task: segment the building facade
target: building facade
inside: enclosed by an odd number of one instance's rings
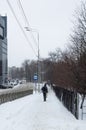
[[[7,80],[8,71],[7,68],[8,68],[7,65],[7,60],[8,62],[7,57],[7,16],[0,16],[0,84],[2,84],[6,82]]]

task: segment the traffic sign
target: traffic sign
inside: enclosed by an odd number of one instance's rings
[[[33,79],[36,80],[38,80],[38,75],[36,74],[35,73]]]

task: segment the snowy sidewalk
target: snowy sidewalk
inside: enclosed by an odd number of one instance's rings
[[[69,112],[67,110],[56,97],[55,95],[51,90],[48,94],[47,100],[48,101],[44,102],[43,101],[42,93],[38,93],[31,95],[25,97],[8,103],[2,104],[0,107],[0,130],[85,130],[86,128],[86,121],[80,121],[76,120],[74,116]]]

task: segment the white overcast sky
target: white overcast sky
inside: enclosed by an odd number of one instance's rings
[[[49,52],[51,51],[55,51],[56,48],[59,48],[64,49],[67,42],[73,26],[72,22],[74,18],[73,19],[74,12],[80,5],[80,1],[82,0],[21,0],[21,2],[27,18],[32,29],[36,29],[39,33],[39,40],[40,52],[40,56],[43,58],[47,57]],[[8,19],[8,65],[11,66],[21,66],[21,65],[25,59],[37,59],[36,55],[34,54],[37,53],[37,46],[32,37],[31,32],[25,30],[25,27],[28,26],[22,14],[21,8],[20,8],[19,4],[19,0],[9,0],[10,3],[15,13],[17,18],[21,25],[27,37],[30,42],[30,44],[28,43],[26,39],[19,26],[13,14],[8,5],[7,0],[0,0],[0,14],[3,15],[7,15]],[[33,32],[33,34],[36,40],[37,40],[37,33],[35,32]],[[33,46],[34,52],[32,49],[30,45],[31,44]]]

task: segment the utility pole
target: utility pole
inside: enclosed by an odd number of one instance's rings
[[[41,79],[40,70],[41,72],[40,67],[40,55],[39,42],[39,32],[36,30],[31,28],[29,29],[28,27],[24,27],[26,28],[26,31],[36,32],[37,34],[37,50],[38,48],[37,53],[38,53],[37,56],[37,70],[38,82],[38,90],[40,93],[40,85]]]
[[[39,47],[39,33],[37,31],[38,39],[38,90],[40,93],[40,84],[41,80],[40,69],[40,54],[39,50],[40,52]]]

